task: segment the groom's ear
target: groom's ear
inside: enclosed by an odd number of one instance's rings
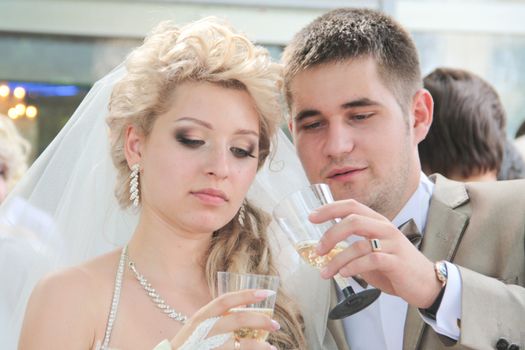
[[[292,136],[292,142],[293,140],[293,136],[294,132],[293,127],[293,120],[290,119],[288,122],[288,127],[289,131]]]
[[[127,162],[130,167],[134,164],[139,163],[141,159],[141,147],[143,143],[143,137],[142,132],[139,131],[136,126],[132,125],[128,125],[126,128],[125,134],[124,151]]]
[[[433,119],[433,100],[431,95],[429,91],[425,89],[421,89],[414,95],[411,108],[411,112],[412,128],[413,129],[415,145],[419,144],[423,140],[424,140],[430,129]]]

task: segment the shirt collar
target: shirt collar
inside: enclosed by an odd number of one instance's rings
[[[417,190],[414,192],[405,205],[398,214],[391,222],[398,227],[412,218],[422,234],[425,230],[430,201],[433,192],[434,185],[425,174],[421,172],[419,183]]]

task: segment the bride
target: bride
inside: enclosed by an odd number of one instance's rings
[[[48,275],[35,286],[27,306],[19,343],[19,349],[90,349],[94,348],[147,349],[304,349],[303,320],[296,306],[281,288],[278,293],[273,319],[257,313],[227,314],[230,308],[255,302],[271,295],[267,290],[251,290],[216,296],[217,270],[262,274],[278,274],[267,231],[268,217],[245,198],[250,186],[267,157],[281,117],[278,92],[280,66],[271,62],[267,50],[257,47],[221,21],[207,18],[180,28],[169,22],[159,24],[127,59],[125,64],[96,85],[63,130],[35,164],[17,194],[43,210],[52,210],[62,241],[56,247],[60,260],[54,262],[56,266],[77,263],[117,243],[124,246],[90,260]],[[233,338],[230,333],[241,326],[271,331],[267,342]],[[109,154],[116,170],[115,196],[122,210],[114,208],[110,188],[114,171],[109,167]],[[128,232],[134,217],[139,218],[129,239]],[[103,125],[104,117],[109,127],[109,147]],[[110,90],[109,113],[106,108]]]

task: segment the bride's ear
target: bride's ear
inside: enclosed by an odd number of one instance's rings
[[[143,138],[142,133],[138,130],[136,126],[132,125],[128,125],[126,128],[125,134],[124,151],[127,162],[130,167],[135,164],[139,163],[141,159],[141,146],[143,142]]]

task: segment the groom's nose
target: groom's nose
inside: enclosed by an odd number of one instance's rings
[[[351,153],[355,146],[354,139],[353,131],[350,127],[346,126],[342,123],[330,123],[327,128],[326,138],[323,151],[324,151],[325,156],[336,159],[340,158],[343,154]]]

